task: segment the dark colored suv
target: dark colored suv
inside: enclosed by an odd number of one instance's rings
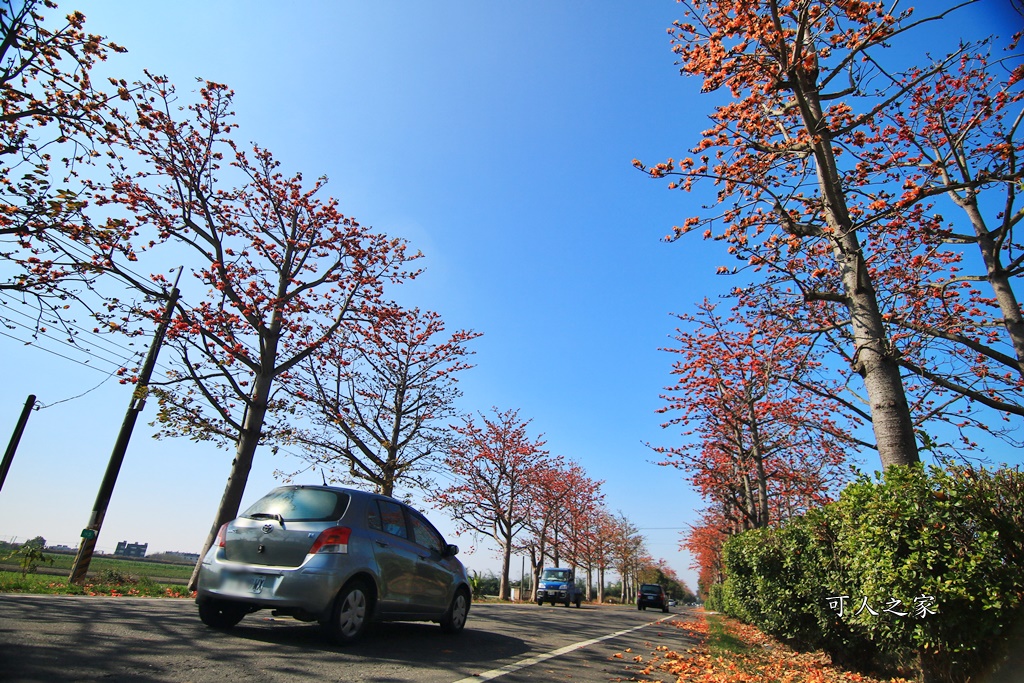
[[[446,632],[461,632],[469,612],[471,595],[464,567],[455,556],[459,548],[447,543],[423,515],[398,500],[357,490],[323,486],[284,486],[271,491],[238,517],[221,528],[217,541],[202,561],[196,600],[203,623],[221,629],[233,627],[247,614],[264,608],[305,621],[318,621],[337,643],[347,643],[360,637],[370,622],[381,620],[437,621]]]
[[[655,584],[642,584],[638,593],[637,600],[637,606],[639,610],[644,610],[648,607],[661,608],[663,612],[669,612],[668,602],[668,598],[662,586]]]

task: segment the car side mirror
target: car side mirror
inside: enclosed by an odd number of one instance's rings
[[[452,557],[456,556],[459,552],[459,546],[452,544],[448,544],[445,549],[444,553],[444,557]]]

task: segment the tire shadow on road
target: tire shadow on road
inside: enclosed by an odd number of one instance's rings
[[[420,622],[390,622],[373,624],[361,641],[343,646],[329,642],[319,624],[298,622],[290,619],[266,618],[251,614],[229,631],[220,632],[220,637],[237,638],[285,647],[293,647],[308,651],[320,651],[405,664],[414,663],[439,664],[458,663],[462,664],[485,663],[519,656],[531,650],[529,645],[522,639],[482,630],[474,630],[470,624],[459,634],[446,634],[436,624]]]

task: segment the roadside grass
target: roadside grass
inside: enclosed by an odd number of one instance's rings
[[[723,616],[715,614],[706,616],[708,634],[706,644],[711,655],[715,657],[737,655],[748,655],[753,648],[752,644],[742,638],[730,628],[726,620]]]
[[[194,565],[188,564],[173,564],[169,563],[123,559],[94,555],[90,562],[90,573],[100,573],[108,570],[136,576],[147,576],[152,578],[177,579],[187,582],[191,576]],[[47,552],[46,556],[54,561],[37,563],[39,567],[54,570],[61,570],[65,574],[69,574],[75,558],[75,554],[63,554]],[[3,564],[15,564],[16,560],[11,559]]]
[[[721,615],[698,612],[695,618],[666,622],[680,629],[698,644],[681,653],[657,644],[648,656],[627,650],[613,655],[611,659],[630,660],[635,663],[628,668],[636,674],[630,679],[641,683],[661,680],[665,673],[673,676],[678,683],[762,683],[771,682],[802,683],[912,683],[904,678],[881,679],[832,666],[829,656],[819,652],[797,652],[762,633],[753,627]]]
[[[66,577],[58,577],[51,575],[32,573],[23,575],[19,572],[0,571],[0,592],[63,595],[102,595],[116,597],[126,596],[187,598],[193,596],[184,585],[159,583],[149,578],[120,574],[116,572],[99,572],[94,576],[90,576],[83,585],[69,584]]]

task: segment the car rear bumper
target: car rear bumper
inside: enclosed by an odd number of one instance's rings
[[[223,553],[213,549],[204,560],[201,567],[197,588],[197,602],[212,599],[217,599],[246,604],[254,608],[297,609],[314,614],[321,614],[329,610],[336,594],[351,574],[339,561],[340,555],[314,555],[298,567],[263,566],[229,561],[223,558]]]

